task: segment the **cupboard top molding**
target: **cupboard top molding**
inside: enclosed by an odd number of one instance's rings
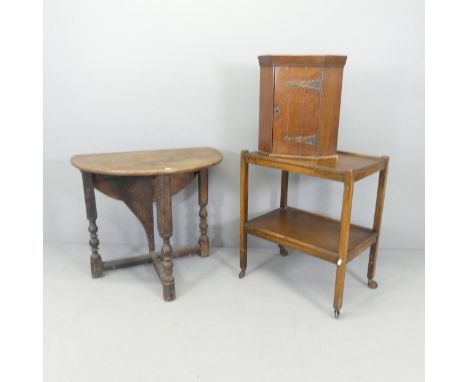
[[[322,55],[300,56],[296,56],[284,55],[280,56],[268,55],[258,56],[259,63],[261,67],[270,66],[309,66],[332,67],[344,67],[348,56],[336,55]]]

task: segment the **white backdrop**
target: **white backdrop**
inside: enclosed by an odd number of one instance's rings
[[[259,82],[258,54],[343,54],[348,56],[344,76],[338,148],[343,150],[391,156],[380,246],[388,248],[424,248],[424,2],[420,0],[380,0],[252,1],[45,0],[44,72],[44,240],[50,242],[87,242],[88,236],[80,173],[68,163],[73,154],[211,145],[224,153],[224,161],[210,171],[209,233],[214,246],[238,246],[239,192],[239,154],[242,149],[255,150],[257,146]],[[97,193],[99,237],[102,243],[129,243],[139,247],[146,243],[143,231],[136,219],[123,204]],[[289,204],[339,217],[342,187],[338,183],[291,175]],[[174,197],[174,245],[187,244],[196,240],[198,224],[196,186],[195,182]],[[273,170],[251,167],[250,214],[255,215],[278,206],[280,173]],[[352,217],[355,223],[371,225],[378,179],[375,175],[356,184]],[[249,238],[249,246],[270,246],[264,240]]]

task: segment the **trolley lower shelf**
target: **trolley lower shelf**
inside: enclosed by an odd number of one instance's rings
[[[245,230],[250,234],[297,250],[323,259],[335,263],[338,261],[338,251],[341,221],[313,213],[290,207],[284,208],[279,208],[256,218],[252,219],[245,223]],[[351,224],[349,238],[348,253],[347,262],[351,261],[356,256],[376,242],[377,234],[371,229],[357,225]]]

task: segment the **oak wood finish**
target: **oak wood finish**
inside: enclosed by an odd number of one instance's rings
[[[341,219],[339,243],[337,265],[334,298],[334,303],[333,303],[335,315],[338,318],[342,304],[347,260],[350,237],[350,225],[354,185],[354,181],[352,171],[349,171],[346,177],[344,184]]]
[[[163,240],[161,251],[161,257],[155,257],[154,261],[159,275],[163,284],[163,293],[165,301],[170,301],[175,299],[175,287],[173,274],[172,251],[172,247],[170,243],[170,238],[172,235],[172,198],[170,176],[168,175],[160,175],[156,178],[155,187],[155,192],[157,212],[157,225],[159,234]],[[162,268],[157,267],[159,261]]]
[[[338,151],[336,158],[320,159],[321,160],[309,159],[285,158],[274,157],[258,152],[249,153],[249,163],[258,165],[306,175],[314,176],[337,181],[344,182],[347,172],[352,170],[354,180],[356,181],[368,176],[385,168],[386,162],[386,157],[378,157],[364,156],[360,154]]]
[[[323,157],[332,156],[336,154],[337,146],[339,123],[341,100],[343,67],[332,67],[323,69],[322,74],[323,87],[320,102],[320,107],[317,137],[318,137],[317,150],[314,156]]]
[[[71,161],[73,165],[83,171],[95,174],[99,174],[121,176],[148,176],[164,174],[171,174],[192,173],[204,168],[210,167],[219,163],[223,158],[222,154],[218,151],[211,148],[204,147],[202,148],[188,148],[146,151],[77,155],[72,157]]]
[[[105,261],[103,263],[104,270],[113,270],[133,266],[153,263],[155,258],[162,258],[162,252],[156,252],[149,254],[136,256],[120,259]],[[172,258],[187,256],[197,255],[201,254],[200,248],[197,244],[197,246],[190,246],[175,250],[172,251]]]
[[[317,135],[318,131],[319,115],[321,99],[321,90],[310,90],[303,87],[295,86],[290,86],[287,84],[294,83],[299,84],[303,81],[322,81],[322,69],[317,67],[275,67],[275,74],[274,114],[273,133],[273,147],[272,154],[280,156],[305,156],[316,157],[318,144],[314,145],[305,144],[293,141],[289,142],[284,139],[284,137],[301,137]]]
[[[337,263],[339,256],[340,230],[340,221],[328,217],[294,208],[290,207],[286,207],[277,209],[265,214],[247,221],[245,224],[245,228],[248,233],[257,236],[323,259],[333,263]],[[351,256],[375,243],[376,235],[373,230],[352,224],[349,230],[349,245],[347,249],[347,256]]]
[[[368,273],[367,275],[368,279],[368,286],[373,289],[377,288],[377,282],[374,280],[376,263],[377,253],[381,228],[386,185],[388,169],[388,160],[390,159],[386,158],[386,164],[384,169],[380,171],[379,175],[378,188],[374,217],[373,229],[377,234],[376,241],[371,247],[369,258]]]
[[[107,185],[104,189],[111,188],[120,201],[121,199],[138,219],[144,228],[147,239],[149,251],[154,253],[155,249],[154,227],[153,210],[153,179],[149,177],[116,177],[115,179],[109,178],[106,181]]]
[[[163,285],[163,296],[166,301],[173,301],[176,297],[172,258],[197,254],[203,257],[209,256],[209,246],[207,217],[208,189],[208,168],[222,161],[222,154],[211,148],[183,149],[122,153],[87,155],[80,155],[72,157],[72,164],[82,171],[87,217],[89,221],[91,256],[91,272],[93,278],[102,277],[104,271],[142,264],[152,263]],[[97,214],[94,188],[113,198],[123,201],[141,222],[147,237],[149,254],[103,262],[98,250],[99,243],[96,224]],[[197,246],[191,246],[173,251],[170,241],[172,234],[172,196],[187,186],[198,175],[200,214],[200,238]],[[158,232],[162,240],[162,247],[159,253],[155,249],[153,203],[156,203]],[[97,173],[90,172],[91,169]]]
[[[142,177],[120,176],[105,175],[99,174],[94,174],[94,187],[109,197],[119,200],[122,200],[122,198],[119,194],[119,185],[126,182],[130,182],[130,179],[140,178]],[[175,174],[171,174],[171,190],[173,196],[185,188],[193,179],[196,173],[191,172],[189,173]],[[153,197],[154,203],[156,201]]]
[[[201,256],[205,257],[209,255],[209,239],[207,233],[208,228],[207,219],[207,215],[208,215],[206,206],[208,202],[208,169],[201,169],[198,174],[198,200],[200,208],[199,214],[200,220],[199,227],[200,231],[199,244],[201,252]]]
[[[343,302],[346,266],[351,260],[370,247],[368,274],[369,288],[376,288],[377,284],[374,279],[376,258],[380,233],[389,158],[385,156],[379,157],[339,151],[336,159],[310,160],[272,157],[262,153],[243,151],[241,155],[241,195],[240,199],[241,211],[240,229],[241,233],[241,277],[245,276],[247,264],[247,233],[277,243],[281,247],[289,247],[336,264],[336,276],[333,307],[338,319]],[[338,220],[287,206],[287,188],[289,172],[293,172],[343,182],[343,193],[341,219]],[[281,170],[281,187],[280,208],[248,221],[248,164],[253,164]],[[373,227],[372,229],[353,224],[351,222],[352,201],[355,182],[379,171],[379,179]]]
[[[260,94],[259,117],[259,128],[258,149],[263,152],[270,153],[272,149],[273,142],[272,138],[273,132],[273,115],[274,93],[274,71],[272,66],[261,68],[260,75]]]
[[[90,259],[92,278],[98,278],[103,276],[103,266],[102,259],[99,253],[99,240],[97,234],[98,228],[96,224],[97,214],[96,203],[95,198],[93,178],[92,174],[86,173],[82,173],[82,176],[84,192],[86,208],[86,213],[89,224],[88,230],[90,234],[89,244],[92,252]]]
[[[240,160],[240,196],[241,194],[240,203],[240,265],[241,271],[239,274],[239,278],[243,278],[245,275],[247,264],[247,233],[245,224],[247,222],[248,212],[248,163],[247,159],[250,152],[242,150]]]
[[[280,203],[280,207],[282,208],[287,208],[288,194],[289,172],[285,171],[281,171],[281,186]],[[279,247],[280,255],[284,256],[288,256],[288,252],[286,248],[280,244],[278,245]]]
[[[347,56],[259,56],[260,70],[260,95],[259,134],[258,147],[259,151],[273,156],[318,158],[335,157],[337,144],[343,71]]]
[[[283,55],[274,56],[268,55],[263,56],[258,56],[260,67],[271,66],[314,66],[335,67],[333,66],[342,67],[345,65],[347,58],[346,56],[336,55],[317,55],[305,56]]]

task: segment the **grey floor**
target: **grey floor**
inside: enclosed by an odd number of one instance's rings
[[[372,291],[366,285],[367,253],[355,259],[348,267],[342,313],[339,320],[334,320],[332,306],[335,270],[332,264],[298,253],[283,258],[272,249],[250,249],[247,276],[242,280],[238,279],[238,249],[213,249],[211,257],[204,259],[197,257],[175,259],[174,267],[177,299],[169,303],[163,302],[161,285],[151,264],[109,272],[101,279],[90,278],[88,248],[84,245],[58,245],[46,244],[44,250],[44,380],[48,382],[81,381],[91,382],[148,381],[254,381],[288,381],[292,382],[329,381],[351,382],[424,381],[424,252],[413,250],[381,250],[377,266],[378,289]],[[138,249],[122,246],[101,245],[104,260],[142,253]]]

